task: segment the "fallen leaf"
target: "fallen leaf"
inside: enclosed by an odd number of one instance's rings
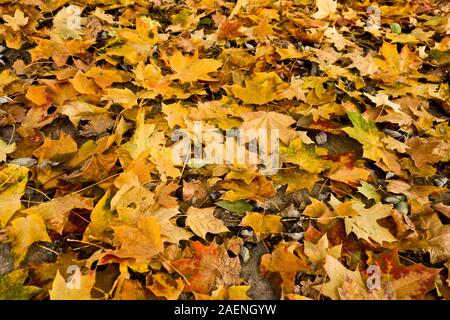
[[[53,300],[91,300],[91,291],[94,286],[95,282],[95,272],[91,271],[84,275],[82,274],[79,275],[79,279],[76,279],[75,282],[79,281],[79,287],[75,286],[69,286],[66,279],[65,280],[58,269],[54,280],[50,291],[49,289],[50,299]]]
[[[93,199],[89,198],[85,198],[77,195],[67,195],[63,197],[55,198],[52,200],[24,210],[21,212],[31,215],[38,215],[43,218],[47,227],[48,228],[62,234],[63,230],[69,219],[69,215],[73,209],[82,209],[93,210]]]
[[[11,222],[11,226],[8,233],[8,236],[13,245],[12,253],[14,258],[14,262],[16,267],[22,262],[26,255],[29,247],[35,242],[42,241],[51,242],[51,240],[47,233],[47,232],[43,218],[37,214],[30,214],[26,217],[20,217],[15,219]]]
[[[260,241],[272,234],[279,234],[282,230],[281,216],[273,215],[266,215],[254,212],[248,212],[241,222],[239,226],[250,227],[254,230],[258,241]]]
[[[283,292],[288,293],[293,293],[295,280],[297,272],[310,272],[310,268],[307,263],[294,254],[295,245],[290,245],[287,243],[279,243],[271,254],[265,254],[261,259],[261,271],[263,275],[272,272],[276,272],[280,274],[283,282]]]
[[[392,211],[392,206],[384,204],[378,203],[368,209],[365,208],[363,203],[355,202],[352,206],[359,214],[359,216],[353,217],[346,217],[344,218],[346,233],[348,234],[352,232],[359,238],[367,241],[370,243],[374,242],[381,244],[384,242],[394,242],[398,240],[390,233],[388,229],[381,226],[377,223],[377,220],[390,216]]]
[[[26,185],[28,181],[28,173],[29,171],[26,167],[10,164],[0,169],[0,204],[2,208],[0,215],[0,227],[4,227],[13,216],[21,207],[21,198],[25,191]]]
[[[207,232],[216,234],[229,231],[227,227],[223,223],[221,220],[214,217],[213,214],[215,210],[215,207],[206,208],[200,209],[201,208],[190,207],[187,211],[186,225],[190,227],[193,232],[204,239],[206,239]]]
[[[144,216],[139,219],[137,227],[132,227],[125,225],[115,225],[111,226],[114,231],[114,240],[121,245],[118,250],[111,250],[111,254],[120,258],[130,258],[135,259],[137,264],[148,263],[152,257],[159,253],[163,249],[163,245],[161,235],[161,228],[156,217],[148,216]]]
[[[200,80],[207,81],[214,81],[214,78],[210,77],[207,73],[215,72],[222,66],[222,62],[214,59],[199,59],[197,51],[194,56],[184,55],[181,52],[177,51],[168,59],[169,65],[175,73],[172,77],[172,79],[178,79],[182,82],[191,82]]]
[[[181,278],[175,279],[171,277],[171,276],[167,274],[162,272],[157,273],[152,275],[150,279],[151,283],[146,286],[151,291],[158,297],[163,297],[169,300],[177,300],[179,296],[182,292],[184,288],[184,284]]]

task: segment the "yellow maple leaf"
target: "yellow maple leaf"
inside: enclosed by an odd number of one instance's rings
[[[9,154],[15,151],[16,147],[16,145],[15,143],[9,144],[0,139],[0,163],[6,161],[6,157],[8,153]]]
[[[28,249],[34,242],[41,241],[51,242],[51,240],[47,233],[47,230],[43,218],[38,214],[29,214],[28,216],[16,218],[11,222],[11,226],[8,232],[8,236],[13,245],[12,254],[13,254],[15,266],[19,266],[20,262],[24,259],[27,253]]]
[[[23,210],[24,213],[29,214],[33,214],[40,215],[45,221],[47,228],[54,230],[59,233],[62,234],[65,225],[68,221],[70,212],[75,208],[82,209],[93,210],[93,199],[89,198],[85,198],[78,195],[67,195],[59,198],[52,199],[51,201],[45,202],[33,207]]]
[[[377,223],[377,220],[391,216],[392,206],[384,204],[378,203],[371,207],[366,209],[363,203],[355,201],[352,206],[359,214],[359,216],[353,217],[346,217],[344,218],[346,233],[349,234],[352,232],[360,239],[364,239],[370,243],[374,242],[381,244],[384,242],[393,242],[398,241],[390,232],[387,228],[383,227]]]
[[[215,207],[205,208],[197,208],[191,206],[187,211],[186,225],[190,227],[193,232],[204,239],[206,239],[207,232],[215,234],[224,232],[228,232],[229,230],[223,223],[220,219],[215,218],[213,215]]]
[[[323,153],[327,149],[320,148],[313,145],[307,145],[303,144],[300,138],[295,138],[290,142],[289,146],[285,147],[280,147],[281,158],[283,161],[299,165],[302,169],[310,173],[319,173],[325,170],[330,168],[331,162],[327,160],[320,159],[320,153]]]
[[[292,117],[287,115],[275,112],[256,111],[256,112],[243,113],[240,117],[244,120],[243,124],[239,127],[243,134],[243,143],[247,142],[251,140],[256,137],[251,134],[252,130],[256,130],[255,134],[258,134],[258,130],[265,130],[267,135],[270,136],[272,130],[278,130],[279,135],[280,139],[283,143],[288,144],[290,140],[296,136],[295,129],[289,127],[296,122]]]
[[[86,275],[80,273],[73,275],[73,281],[73,285],[70,285],[71,282],[66,282],[68,281],[61,274],[59,270],[58,270],[54,279],[51,290],[49,292],[51,300],[91,300],[91,291],[94,286],[96,279],[96,275],[95,271],[88,271]]]
[[[62,67],[70,56],[78,56],[86,54],[88,48],[94,43],[95,43],[95,39],[93,38],[86,40],[74,40],[64,41],[62,38],[55,34],[52,34],[50,39],[46,39],[34,37],[33,39],[37,44],[37,46],[29,51],[31,55],[33,61],[37,61],[37,60],[53,58],[53,60],[58,67]]]
[[[257,201],[264,201],[264,199],[269,198],[276,194],[275,189],[272,182],[268,181],[265,176],[256,176],[249,185],[242,181],[224,181],[220,183],[220,186],[229,190],[220,198],[232,202],[244,199],[253,199]]]
[[[306,256],[308,256],[309,260],[316,263],[324,263],[327,255],[330,255],[337,259],[341,254],[342,244],[334,246],[330,248],[328,239],[325,233],[319,240],[316,244],[312,242],[304,240],[304,252]]]
[[[314,288],[321,291],[325,295],[329,297],[334,300],[340,300],[339,289],[344,283],[345,279],[351,279],[354,281],[354,285],[358,285],[360,287],[365,287],[365,284],[360,273],[358,269],[354,271],[348,269],[337,259],[331,255],[327,255],[325,265],[324,263],[324,268],[327,273],[329,277],[329,281],[324,284],[314,286]]]
[[[24,193],[26,185],[28,181],[28,173],[29,171],[26,167],[10,164],[0,170],[0,205],[1,209],[0,212],[0,228],[3,228],[6,224],[21,207],[21,202],[20,200]]]
[[[176,225],[176,217],[179,213],[177,206],[176,208],[161,208],[155,212],[151,213],[151,215],[157,218],[159,223],[161,227],[161,233],[163,240],[171,243],[178,244],[182,240],[187,240],[194,235],[190,232],[177,226]],[[170,220],[174,220],[173,222]]]
[[[245,87],[238,84],[234,84],[231,88],[232,93],[238,98],[242,100],[245,104],[255,104],[260,105],[265,104],[272,101],[278,100],[283,98],[277,93],[280,86],[283,82],[278,75],[274,72],[264,73],[266,72],[255,72],[249,80],[245,80]]]
[[[169,300],[177,300],[184,288],[183,280],[179,278],[177,279],[172,278],[169,274],[162,272],[158,272],[148,277],[150,283],[146,287],[151,291],[158,297],[163,297]]]
[[[10,27],[11,29],[15,31],[19,31],[20,30],[22,26],[24,26],[28,23],[29,19],[27,16],[26,18],[24,14],[20,9],[16,9],[16,10],[13,17],[9,15],[6,15],[6,14],[2,16],[3,20],[6,21],[6,25]]]
[[[292,293],[295,286],[295,279],[296,275],[299,271],[304,272],[310,272],[311,270],[307,263],[296,255],[295,256],[294,251],[299,244],[297,243],[287,243],[283,241],[277,245],[271,254],[265,254],[261,259],[261,263],[260,267],[262,274],[266,274],[270,272],[276,272],[280,274],[282,281],[283,293]]]
[[[210,81],[214,81],[215,79],[209,76],[208,73],[215,72],[222,66],[222,62],[214,59],[199,59],[197,51],[194,56],[184,55],[181,52],[177,51],[168,59],[170,67],[176,73],[170,77],[173,79],[178,79],[182,82],[191,82],[199,80]]]
[[[254,212],[248,212],[241,222],[239,226],[251,227],[254,231],[256,235],[258,241],[263,239],[272,234],[279,234],[282,230],[281,216],[273,215],[266,215]]]
[[[137,264],[148,263],[154,255],[158,254],[163,248],[163,244],[161,236],[161,228],[156,217],[146,216],[141,216],[138,221],[137,228],[126,225],[118,225],[112,226],[114,233],[116,242],[120,244],[120,248],[116,250],[111,251],[111,254],[121,258],[130,258],[135,259]]]
[[[36,157],[42,162],[43,160],[62,161],[66,160],[72,156],[78,150],[78,146],[71,136],[61,131],[59,139],[54,140],[49,137],[45,138],[43,145],[34,151],[33,154]]]
[[[336,12],[337,12],[337,1],[335,0],[316,0],[316,4],[318,11],[311,16],[315,19],[323,19],[327,17]]]

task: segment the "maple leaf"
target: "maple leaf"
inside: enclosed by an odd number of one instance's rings
[[[110,205],[111,209],[115,209],[123,207],[128,207],[132,206],[136,208],[141,211],[144,211],[150,208],[154,203],[154,193],[140,183],[138,176],[132,172],[127,172],[121,174],[115,181],[115,186],[120,189],[116,193],[111,200]]]
[[[156,200],[156,204],[166,208],[173,208],[178,207],[178,205],[177,198],[170,194],[177,190],[180,186],[173,182],[171,182],[167,184],[166,183],[162,183],[157,186],[155,190],[156,196],[155,195]]]
[[[247,285],[242,285],[238,286],[234,285],[228,288],[228,296],[229,300],[253,300],[247,295],[247,291],[252,287]]]
[[[168,59],[169,65],[173,70],[176,73],[170,77],[173,79],[178,79],[182,82],[191,82],[200,80],[207,81],[214,81],[215,79],[209,76],[208,73],[215,72],[222,66],[222,62],[214,59],[199,59],[198,52],[195,52],[194,56],[184,55],[181,52],[177,51]]]
[[[314,288],[321,291],[325,295],[329,297],[334,300],[340,300],[339,290],[344,284],[344,282],[349,280],[353,281],[353,286],[364,288],[365,284],[364,283],[361,275],[358,270],[352,271],[348,269],[337,259],[330,255],[326,255],[326,261],[323,267],[329,277],[329,281],[322,285],[315,286]]]
[[[338,245],[330,248],[329,245],[328,239],[325,233],[318,241],[315,245],[313,242],[308,241],[304,240],[304,252],[306,256],[308,256],[309,260],[316,263],[321,263],[325,262],[327,254],[337,259],[340,257],[341,253],[342,245]]]
[[[13,31],[18,31],[24,26],[28,23],[29,19],[27,16],[26,18],[24,14],[20,9],[16,9],[13,17],[9,15],[6,15],[6,14],[2,16],[3,20],[6,21],[6,25],[10,27]]]
[[[253,199],[258,201],[262,201],[266,198],[272,197],[275,193],[275,190],[272,183],[263,176],[258,176],[249,184],[247,184],[243,181],[224,181],[220,183],[220,186],[229,190],[220,198],[227,201],[233,202],[244,199]]]
[[[416,61],[416,57],[407,46],[403,46],[400,55],[397,50],[397,45],[386,42],[385,41],[379,51],[384,58],[384,60],[382,60],[374,57],[374,61],[378,64],[378,66],[389,74],[400,75],[400,74],[408,72],[415,67],[418,67],[418,63]]]
[[[244,113],[240,116],[244,121],[240,127],[244,134],[243,139],[243,143],[247,142],[257,137],[251,135],[248,130],[259,130],[264,130],[264,134],[270,135],[272,130],[278,130],[280,139],[283,143],[288,144],[291,139],[295,137],[296,133],[293,128],[289,128],[295,121],[292,117],[280,113],[274,112],[257,111],[257,112]],[[259,133],[256,131],[256,136]]]
[[[256,72],[249,80],[245,80],[245,88],[238,84],[234,84],[231,89],[232,93],[238,98],[242,100],[245,104],[253,104],[262,105],[267,103],[273,101],[281,99],[277,93],[278,88],[283,82],[278,75],[274,72],[265,73],[263,72]]]
[[[171,148],[163,148],[156,151],[151,154],[151,158],[152,162],[156,164],[159,172],[163,175],[174,178],[181,176],[181,173],[179,169],[175,167],[173,152]]]
[[[162,112],[166,115],[166,119],[170,128],[172,128],[176,126],[185,127],[185,121],[189,114],[189,109],[178,102],[179,103],[167,104],[162,103]]]
[[[213,286],[218,272],[218,268],[221,264],[222,260],[222,252],[223,248],[218,245],[214,242],[209,245],[203,245],[200,241],[191,242],[191,246],[193,253],[191,258],[179,259],[172,261],[171,263],[183,276],[187,282],[184,289],[185,292],[197,292],[207,294],[210,292]]]
[[[368,290],[365,286],[361,286],[361,283],[357,282],[353,279],[347,276],[346,276],[342,284],[338,289],[339,296],[341,300],[395,300],[395,293],[391,283],[380,285],[380,289]]]
[[[323,19],[327,17],[336,12],[337,12],[337,1],[335,0],[316,0],[316,4],[318,11],[311,16],[315,19]]]
[[[402,113],[400,105],[389,100],[389,96],[381,92],[380,92],[375,95],[375,96],[365,93],[363,94],[366,96],[374,103],[375,103],[377,107],[380,106],[386,106],[384,105],[391,107],[395,112]]]
[[[71,286],[70,287],[58,269],[54,280],[50,291],[49,289],[50,299],[53,300],[91,300],[91,291],[94,286],[95,282],[95,271],[89,271],[86,275],[80,274],[78,279],[77,279],[79,287],[75,285]]]
[[[29,215],[33,214],[41,216],[44,220],[48,228],[54,230],[61,235],[67,222],[70,214],[73,209],[82,209],[93,210],[93,198],[85,198],[78,195],[67,195],[63,197],[52,199],[52,200],[24,210],[22,212]]]
[[[127,88],[123,89],[111,88],[109,88],[105,90],[105,94],[102,96],[102,100],[109,100],[113,102],[114,103],[121,105],[126,109],[130,109],[134,106],[138,105],[137,97],[135,93],[128,89]]]
[[[116,250],[111,251],[111,254],[121,258],[134,258],[137,264],[148,263],[152,257],[159,253],[163,249],[163,245],[161,235],[161,228],[156,217],[144,216],[139,219],[137,228],[124,225],[113,225],[111,226],[114,231],[115,241],[120,243],[120,248]]]
[[[345,183],[352,186],[357,185],[360,181],[363,182],[369,178],[371,171],[364,168],[360,167],[361,165],[357,166],[354,160],[354,155],[351,151],[347,153],[332,157],[335,161],[332,167],[331,173],[329,176],[330,180],[339,181]],[[338,161],[335,160],[337,156]]]
[[[250,227],[254,230],[258,241],[263,239],[272,234],[277,234],[281,232],[283,226],[281,222],[281,216],[273,215],[266,215],[254,212],[248,212],[241,222],[239,226]]]
[[[286,170],[282,170],[277,173],[277,175],[273,176],[272,180],[278,184],[287,185],[286,193],[290,193],[298,190],[305,189],[311,190],[319,179],[318,174],[310,173],[306,171],[293,169],[288,169]]]
[[[101,114],[109,112],[104,108],[98,107],[94,105],[81,101],[70,101],[58,107],[57,111],[62,114],[67,115],[76,128],[79,123],[84,117]]]
[[[112,230],[109,225],[112,220],[113,216],[113,210],[111,210],[110,205],[111,198],[110,194],[110,190],[107,190],[103,197],[99,200],[93,209],[90,215],[90,222],[85,231],[83,237],[84,239],[88,240],[91,238],[99,239],[106,242],[111,242],[108,236],[108,232],[112,233]]]
[[[147,296],[143,286],[139,281],[130,278],[129,272],[123,272],[116,281],[116,284],[114,292],[114,300],[144,300],[149,298]]]
[[[80,6],[70,4],[70,5],[59,10],[57,14],[53,17],[53,29],[52,31],[56,33],[64,39],[68,39],[71,38],[79,40],[81,39],[81,35],[82,29],[81,23],[82,19],[80,15],[84,8],[78,7]],[[76,20],[81,24],[77,25]]]
[[[364,157],[376,161],[383,160],[385,163],[388,162],[383,152],[383,145],[380,140],[380,135],[375,125],[372,121],[365,120],[359,112],[347,111],[348,116],[352,122],[353,127],[347,127],[341,130],[346,132],[349,136],[359,141],[363,146]]]
[[[293,252],[296,246],[292,244],[282,242],[273,250],[271,254],[265,254],[261,259],[261,264],[260,268],[263,275],[273,271],[279,273],[282,279],[284,291],[286,293],[291,293],[294,289],[295,279],[297,272],[310,272],[311,270],[307,263],[298,257]]]
[[[362,181],[361,184],[361,186],[357,188],[358,192],[362,193],[367,199],[372,199],[376,201],[376,202],[380,202],[381,200],[381,196],[376,192],[376,188],[372,185],[364,181]]]
[[[291,141],[287,147],[280,147],[280,156],[283,161],[299,165],[302,169],[310,173],[319,173],[329,168],[331,163],[330,161],[319,158],[327,150],[322,148],[303,144],[300,138],[296,138]]]
[[[34,151],[33,155],[39,158],[40,162],[44,160],[49,160],[58,162],[66,160],[72,156],[78,149],[78,147],[76,143],[70,135],[63,132],[61,132],[59,138],[55,140],[49,138],[45,138],[43,145]]]
[[[359,216],[353,217],[344,217],[345,229],[348,234],[352,232],[359,238],[372,243],[371,239],[380,244],[383,242],[394,242],[398,240],[390,233],[388,229],[381,226],[377,223],[377,220],[391,216],[392,206],[384,204],[378,203],[368,209],[365,208],[363,203],[356,202],[351,205],[359,214]]]
[[[146,16],[141,16],[136,19],[136,29],[126,28],[120,28],[117,32],[118,37],[126,43],[109,49],[107,53],[109,55],[123,56],[126,61],[131,64],[136,64],[141,61],[145,61],[148,57],[152,55],[154,46],[156,44],[162,39],[158,32],[159,22]]]
[[[31,55],[33,61],[35,61],[43,59],[47,59],[51,57],[57,66],[60,67],[64,65],[69,57],[74,56],[81,56],[86,54],[87,50],[95,41],[95,39],[81,40],[74,40],[64,41],[62,38],[55,34],[53,34],[50,39],[45,39],[34,37],[33,40],[39,45],[29,51]]]
[[[51,99],[49,95],[46,91],[47,87],[45,86],[32,86],[27,89],[27,92],[25,96],[25,97],[32,102],[39,106],[42,106],[47,105],[51,103]]]
[[[191,232],[179,227],[174,222],[170,222],[172,218],[179,214],[178,208],[161,208],[155,212],[151,213],[151,215],[157,218],[159,223],[161,227],[161,234],[163,241],[167,241],[171,243],[178,244],[182,240],[187,240],[193,236]],[[196,230],[199,231],[199,227],[196,227]],[[193,228],[190,226],[193,231],[195,232]],[[212,232],[211,229],[207,232]],[[206,221],[202,221],[203,224]],[[198,224],[196,221],[194,224]],[[189,224],[186,222],[187,226]],[[211,226],[207,227],[211,228]]]
[[[215,207],[205,208],[202,209],[193,207],[191,206],[187,211],[186,225],[190,227],[193,232],[197,235],[205,239],[208,232],[216,234],[229,231],[227,227],[223,223],[221,220],[214,217],[213,214],[215,210]]]
[[[15,219],[11,222],[11,226],[8,232],[8,236],[11,241],[13,245],[12,253],[14,258],[15,267],[19,266],[20,262],[24,259],[27,253],[28,249],[34,242],[41,241],[51,242],[51,239],[49,238],[43,218],[37,214],[30,214],[26,217],[20,217]]]
[[[424,217],[421,219],[421,223],[426,231],[425,235],[426,235],[427,242],[425,248],[430,254],[430,259],[432,263],[436,263],[446,261],[450,258],[450,228],[448,224],[443,224],[437,215],[438,214],[433,214],[430,216]]]
[[[123,83],[127,82],[131,80],[131,76],[126,72],[121,70],[113,69],[109,69],[97,67],[93,67],[87,71],[84,75],[87,77],[94,79],[95,83],[103,89],[110,87],[114,83]]]
[[[386,1],[363,12],[368,1],[306,0],[287,1],[211,0],[167,1],[112,1],[24,0],[2,1],[0,31],[4,44],[0,85],[0,239],[6,245],[0,272],[0,298],[42,299],[50,289],[50,299],[248,299],[249,288],[256,299],[277,296],[291,300],[318,299],[408,299],[449,298],[447,271],[426,267],[427,263],[449,269],[450,250],[449,209],[447,195],[450,129],[446,117],[450,112],[450,94],[446,73],[450,55],[445,1],[419,0],[405,6]],[[376,264],[382,269],[379,289],[369,289],[363,281],[373,280],[360,261],[368,254],[367,265]],[[173,139],[180,131],[202,149],[202,159],[188,157],[193,151]],[[266,256],[262,244],[253,249],[243,244],[248,235],[242,228],[252,229],[258,241],[271,238]],[[72,292],[67,266],[79,266],[83,285]],[[54,264],[40,253],[42,242],[51,242],[59,254]],[[58,247],[68,237],[83,240],[75,249]],[[413,255],[407,266],[400,263],[396,247]],[[258,266],[271,282],[261,280]],[[223,208],[216,219],[213,205]],[[369,247],[377,248],[377,255],[364,251]],[[295,241],[287,243],[279,240],[285,236]],[[407,17],[416,17],[411,29]],[[194,129],[202,121],[201,135]],[[189,240],[196,236],[202,243]]]
[[[0,169],[0,204],[1,208],[0,215],[0,227],[4,227],[13,216],[21,207],[21,202],[20,200],[24,193],[26,185],[28,181],[28,170],[26,167],[10,164]]]
[[[149,154],[152,147],[148,142],[148,140],[153,133],[155,126],[154,124],[149,124],[145,123],[145,111],[142,109],[140,109],[136,117],[136,128],[131,140],[121,146],[124,149],[129,152],[130,156],[134,159],[136,159],[140,156],[146,156]]]
[[[386,251],[376,255],[370,252],[368,253],[369,257],[367,263],[371,265],[376,265],[381,269],[382,275],[382,280],[390,283],[395,293],[395,299],[403,300],[406,299],[423,299],[425,294],[435,287],[435,282],[441,269],[428,268],[418,262],[410,266],[405,266],[400,263],[400,259],[398,253],[398,249],[393,249],[395,250]]]
[[[168,300],[177,300],[179,296],[182,292],[184,288],[183,280],[179,279],[175,279],[166,273],[159,272],[152,275],[150,279],[150,284],[147,285],[147,288],[154,294],[159,297],[164,297]]]
[[[9,144],[0,139],[0,162],[2,162],[6,161],[6,157],[8,153],[9,154],[15,151],[16,147],[16,145],[15,143]]]

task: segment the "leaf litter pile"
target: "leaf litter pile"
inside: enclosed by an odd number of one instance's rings
[[[449,88],[450,45],[450,3],[438,0],[380,1],[288,0],[102,0],[28,0],[0,1],[0,299],[409,299],[450,299],[450,199],[448,187],[450,93]],[[258,129],[279,130],[279,169],[269,175],[259,170],[266,159],[260,156],[257,164],[176,162],[172,156],[178,144],[171,137],[178,129],[191,134],[200,120],[204,130]],[[247,144],[238,144],[240,152],[249,152]]]

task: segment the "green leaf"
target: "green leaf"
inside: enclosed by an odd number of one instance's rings
[[[372,185],[364,181],[362,181],[361,184],[361,186],[357,188],[359,192],[363,194],[367,199],[373,199],[377,202],[380,202],[381,200],[381,196],[376,192],[376,188]]]
[[[26,279],[28,275],[28,271],[25,269],[20,269],[7,274],[0,277],[0,300],[28,300],[43,290],[43,289],[37,287],[31,286],[22,285]]]
[[[253,210],[254,208],[253,206],[242,200],[240,200],[235,202],[223,201],[219,201],[215,203],[218,206],[227,210],[231,212],[242,214]]]
[[[353,124],[353,127],[347,127],[343,129],[350,137],[356,139],[362,144],[363,148],[363,157],[375,161],[384,160],[385,164],[388,162],[383,152],[383,145],[380,140],[380,135],[376,126],[374,122],[369,120],[367,122],[359,112],[347,111],[348,116]]]

